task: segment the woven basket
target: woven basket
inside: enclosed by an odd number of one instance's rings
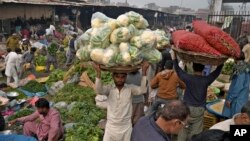
[[[228,58],[227,56],[223,56],[217,57],[219,56],[214,56],[203,53],[197,53],[189,51],[185,51],[181,49],[174,47],[171,48],[175,51],[175,52],[180,58],[181,59],[184,61],[189,62],[199,63],[205,65],[212,65],[217,66],[223,64]]]
[[[103,65],[99,66],[101,67],[101,70],[106,71],[114,72],[119,73],[128,73],[136,71],[140,69],[141,67],[141,65],[133,66],[121,66],[111,67],[107,67]]]
[[[84,72],[83,73],[81,77],[81,79],[85,80],[84,81],[89,87],[94,89],[95,85],[91,80],[88,75],[86,71]]]

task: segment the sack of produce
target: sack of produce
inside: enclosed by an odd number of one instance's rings
[[[82,61],[90,61],[91,57],[90,59],[90,53],[91,49],[90,51],[89,46],[88,47],[86,46],[82,46],[84,47],[80,47],[80,48],[76,53],[77,58]]]
[[[117,20],[116,19],[112,19],[110,18],[106,24],[112,29],[112,32],[114,30],[119,26]]]
[[[135,31],[135,27],[132,25],[127,26],[129,27],[121,27],[116,29],[111,33],[110,40],[113,44],[122,43],[120,42],[125,42],[129,41],[130,38],[134,35]]]
[[[132,66],[135,65],[140,65],[138,64],[142,63],[143,59],[141,53],[139,49],[133,46],[130,46],[129,51],[129,53],[131,57],[132,62]]]
[[[130,55],[129,52],[120,52],[117,56],[116,60],[116,64],[122,66],[127,66],[131,64],[132,60]]]
[[[131,38],[130,43],[131,45],[137,47],[139,49],[141,49],[143,45],[142,41],[140,37],[141,36],[135,36]]]
[[[224,32],[220,29],[214,26],[212,26],[208,25],[205,21],[193,21],[193,25],[195,33],[198,34],[204,38],[210,45],[221,53],[228,56],[236,57],[240,57],[240,48],[239,46],[233,38],[228,34]]]
[[[200,53],[204,53],[216,56],[220,56],[222,54],[216,50],[207,43],[205,39],[198,35],[191,32],[189,32],[182,30],[178,30],[180,31],[175,31],[172,35],[174,43],[176,47],[182,49],[186,51],[190,51]]]
[[[118,53],[118,47],[115,45],[110,45],[109,47],[105,49],[103,53],[104,53],[103,55],[102,64],[108,67],[111,67],[116,65],[115,60],[116,62],[116,57]]]
[[[156,49],[160,49],[164,48],[170,44],[169,38],[168,40],[166,33],[162,30],[157,30],[159,29],[155,30],[154,32],[156,36],[156,43],[157,41]]]
[[[92,28],[89,29],[77,39],[77,45],[80,46],[84,46],[89,44],[91,36]]]
[[[102,62],[104,55],[104,49],[99,48],[95,48],[91,51],[90,55],[91,59],[95,62],[101,64],[102,64]]]
[[[128,26],[130,22],[129,21],[129,17],[125,14],[123,14],[119,16],[118,15],[117,22],[119,26],[124,26],[124,27]]]
[[[145,60],[152,64],[156,64],[160,62],[162,60],[162,56],[161,52],[160,52],[156,49],[146,49],[142,50],[142,55]]]
[[[109,40],[111,32],[112,32],[112,29],[108,26],[104,26],[96,29],[93,29],[91,35],[92,35],[90,39],[90,45],[95,48],[105,48],[109,46],[110,44]]]
[[[101,12],[97,12],[93,14],[92,17],[91,22],[91,26],[94,28],[99,28],[103,26],[104,24],[108,22],[109,18],[110,17],[108,17],[102,13]]]
[[[138,13],[131,11],[127,13],[126,14],[129,20],[129,23],[134,25],[136,28],[141,29],[146,29],[149,25],[146,19],[144,19],[144,17]]]
[[[140,38],[141,36],[141,42],[142,40],[143,47],[147,48],[151,48],[155,47],[156,43],[156,37],[154,32],[150,30],[146,30],[141,34]]]

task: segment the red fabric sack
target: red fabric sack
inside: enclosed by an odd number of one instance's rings
[[[220,29],[214,26],[212,26],[208,24],[204,21],[193,21],[193,25],[194,31],[197,35],[198,34],[204,38],[210,45],[221,53],[228,56],[235,57],[240,57],[240,48],[238,44],[236,42],[231,36]]]
[[[216,56],[220,56],[222,54],[216,50],[207,43],[205,39],[204,39],[200,36],[194,33],[185,31],[186,30],[177,30],[179,31],[175,31],[172,35],[173,39],[173,41],[176,47],[181,49],[183,50],[196,52],[200,53],[204,53]]]

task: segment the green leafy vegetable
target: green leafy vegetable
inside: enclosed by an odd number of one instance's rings
[[[94,103],[94,98],[96,94],[95,93],[93,89],[79,86],[80,85],[72,84],[66,84],[63,89],[62,89],[57,93],[53,99],[55,103],[56,102],[65,101],[65,102],[70,103],[76,101],[80,102],[85,101],[92,103]]]
[[[32,93],[42,92],[46,92],[47,91],[45,86],[44,85],[39,83],[39,82],[33,80],[29,82],[24,86],[21,88]]]
[[[45,66],[46,64],[46,56],[38,55],[40,56],[35,57],[35,61],[37,66]]]
[[[58,50],[58,48],[59,48],[57,43],[51,43],[50,47],[49,45],[47,49],[49,54],[53,56],[55,56]]]
[[[8,119],[8,121],[11,121],[21,117],[27,116],[33,113],[35,111],[31,109],[26,109],[28,108],[24,109],[23,109],[17,112],[13,115],[11,115]]]
[[[65,72],[62,70],[58,69],[56,70],[55,70],[52,72],[51,73],[49,76],[49,78],[47,82],[45,83],[49,86],[50,86],[54,83],[58,81],[63,80]]]
[[[113,80],[112,73],[110,72],[102,72],[101,79],[103,84],[113,84]],[[88,67],[87,72],[88,75],[92,82],[95,82],[96,75],[95,71],[92,67]]]

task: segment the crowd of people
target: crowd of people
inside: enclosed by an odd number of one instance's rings
[[[249,67],[250,61],[250,43],[245,43],[242,47],[242,58],[238,61],[232,77],[232,82],[226,100],[223,112],[223,115],[229,119],[214,125],[207,131],[203,131],[204,113],[206,104],[207,90],[214,80],[220,75],[223,65],[218,66],[213,72],[207,71],[205,66],[201,64],[193,63],[192,68],[192,73],[189,72],[184,62],[178,60],[174,52],[169,49],[162,51],[163,59],[158,65],[154,65],[144,62],[141,69],[137,71],[129,73],[113,73],[114,85],[103,85],[101,81],[101,70],[99,65],[93,64],[96,72],[95,90],[97,94],[107,95],[107,120],[103,141],[151,141],[155,140],[160,141],[172,141],[175,137],[177,141],[195,141],[210,140],[226,141],[229,137],[230,125],[250,125],[250,103],[249,99],[250,77]],[[30,136],[34,136],[41,140],[55,141],[62,137],[64,132],[59,113],[54,109],[50,107],[49,102],[45,99],[41,98],[36,103],[37,111],[31,115],[9,122],[10,126],[18,121],[24,123],[24,135]],[[3,56],[5,58],[6,66],[7,85],[10,85],[11,79],[14,78],[14,87],[18,87],[18,82],[22,77],[27,63],[32,73],[36,75],[34,59],[38,49],[34,47],[29,43],[29,39],[26,38],[20,47],[19,43],[20,39],[18,34],[14,33],[7,41],[7,54]],[[46,72],[49,72],[51,64],[57,69],[57,55],[48,51],[50,47],[55,45],[58,51],[60,47],[59,41],[55,39],[55,30],[52,25],[44,34],[39,35],[39,42],[45,46],[43,48],[46,52],[47,59],[46,64]],[[76,53],[75,41],[77,40],[77,34],[73,33],[70,38],[67,35],[62,41],[68,47],[67,56],[65,67],[69,66],[74,60]],[[151,107],[145,113],[144,106]],[[26,37],[27,32],[22,31],[22,36]],[[40,119],[43,122],[35,123],[36,119]]]

